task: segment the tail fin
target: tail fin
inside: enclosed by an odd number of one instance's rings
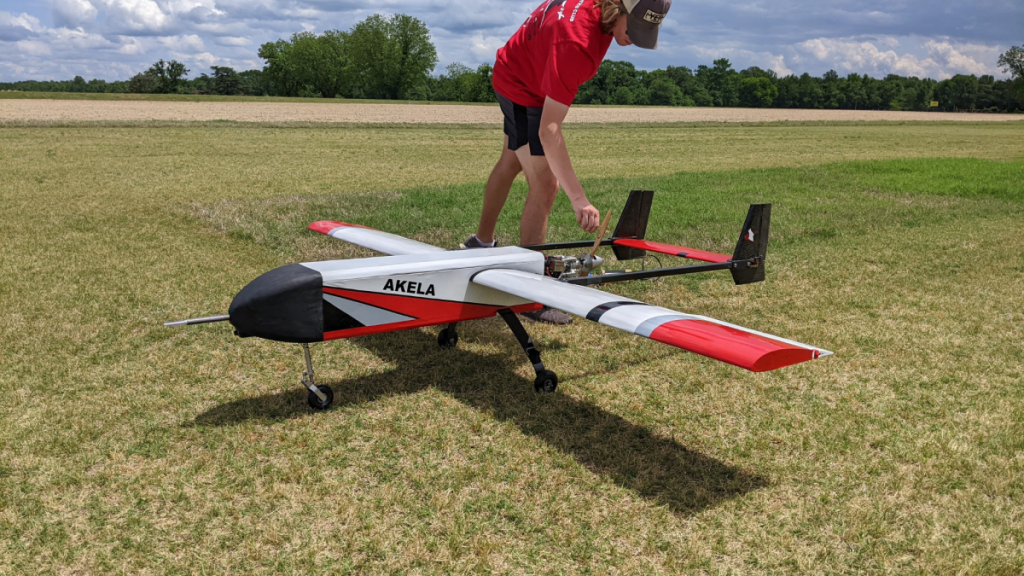
[[[650,210],[654,192],[649,190],[632,190],[628,198],[612,237],[619,239],[644,239],[646,232]],[[621,261],[642,258],[646,256],[646,250],[614,245],[613,250],[617,259]]]
[[[771,214],[771,204],[757,204],[751,205],[733,256],[733,260],[745,260],[758,257],[757,265],[745,268],[735,268],[731,270],[735,283],[739,285],[760,282],[765,280],[765,261],[768,243],[770,218]]]

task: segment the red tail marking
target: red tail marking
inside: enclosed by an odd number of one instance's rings
[[[683,257],[690,259],[713,263],[724,263],[733,260],[731,256],[703,251],[685,247],[671,245],[643,240],[633,239],[615,239],[612,244],[631,248],[648,250],[659,253]]]

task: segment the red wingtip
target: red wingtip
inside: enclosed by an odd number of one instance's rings
[[[818,355],[818,351],[795,346],[718,324],[697,320],[678,320],[665,323],[654,330],[651,339],[747,369],[754,372],[764,372],[815,359]]]
[[[336,221],[317,221],[308,226],[310,230],[328,235],[334,230],[345,227],[368,228],[364,226]]]

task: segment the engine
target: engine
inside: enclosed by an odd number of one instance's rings
[[[585,253],[577,257],[554,255],[546,256],[545,265],[545,274],[554,278],[566,280],[573,278],[588,277],[592,271],[605,262],[602,258]]]

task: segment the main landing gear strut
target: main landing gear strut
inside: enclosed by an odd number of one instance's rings
[[[539,353],[518,317],[515,313],[508,309],[503,309],[498,312],[511,330],[526,353],[536,372],[536,378],[534,384],[535,391],[539,393],[552,393],[557,389],[558,381],[557,375],[552,371],[545,369]],[[458,342],[457,323],[451,323],[439,333],[438,344],[443,348],[454,348]]]
[[[498,312],[512,331],[529,358],[535,370],[537,376],[534,383],[536,393],[553,393],[557,388],[558,381],[557,376],[554,372],[545,369],[539,353],[518,317],[515,313],[508,309],[498,310]],[[443,348],[449,349],[456,347],[458,340],[457,323],[452,323],[440,332],[438,338],[438,344]]]
[[[526,353],[536,373],[534,388],[537,393],[553,393],[557,389],[558,379],[555,373],[545,368],[539,352],[535,347],[530,337],[523,326],[517,315],[508,309],[502,309],[499,313],[513,333]]]

